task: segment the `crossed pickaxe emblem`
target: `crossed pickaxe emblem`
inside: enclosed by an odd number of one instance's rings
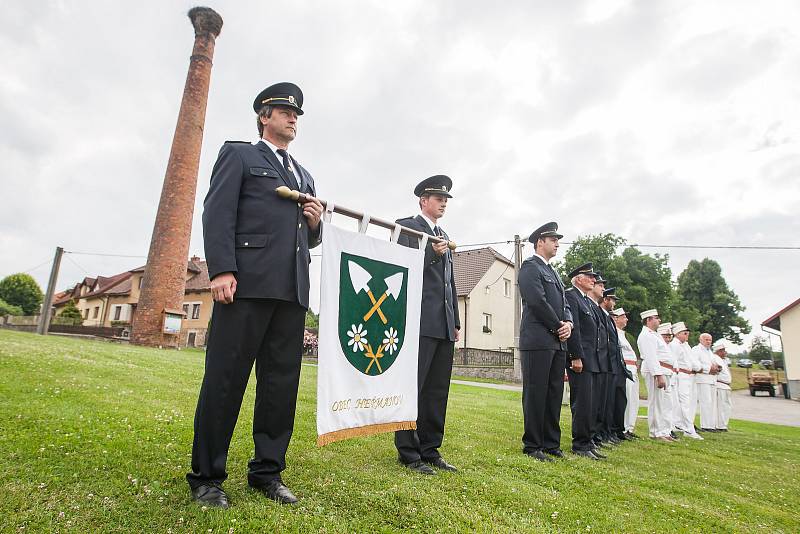
[[[348,267],[351,280],[356,293],[365,292],[373,305],[362,318],[365,322],[369,320],[373,314],[377,313],[384,326],[388,321],[380,307],[390,295],[395,301],[398,297],[403,284],[403,273],[396,273],[384,279],[387,289],[377,300],[368,285],[372,278],[368,271],[353,261],[348,261]]]

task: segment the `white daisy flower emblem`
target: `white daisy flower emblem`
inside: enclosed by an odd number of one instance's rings
[[[348,345],[352,347],[353,352],[363,351],[365,346],[368,342],[366,336],[368,332],[363,329],[363,324],[359,324],[358,327],[352,325],[350,330],[347,333],[350,338]]]
[[[398,339],[398,332],[392,327],[391,327],[383,333],[387,337],[383,339],[383,344],[386,350],[391,354],[397,349]]]

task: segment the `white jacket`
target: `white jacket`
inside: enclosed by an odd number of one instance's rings
[[[623,330],[617,329],[619,343],[623,358],[625,360],[626,366],[634,375],[637,373],[637,368],[636,363],[638,359]]]
[[[683,369],[691,371],[698,369],[693,369],[691,353],[688,343],[682,343],[675,337],[669,345],[670,349],[673,354],[674,364],[677,373],[677,369]]]
[[[709,374],[714,355],[709,348],[707,348],[701,344],[699,344],[692,348],[692,352],[699,362],[702,371],[696,375],[696,384],[715,384],[717,376]]]
[[[731,390],[731,386],[732,376],[729,367],[729,360],[726,358],[724,359],[713,353],[714,363],[720,365],[722,369],[716,377],[716,389]]]
[[[670,362],[672,358],[671,352],[663,339],[660,335],[646,327],[643,327],[637,341],[637,343],[642,360],[642,374],[665,375],[669,376],[673,374],[671,370],[661,365],[661,362]]]

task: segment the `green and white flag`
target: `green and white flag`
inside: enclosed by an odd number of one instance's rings
[[[347,438],[415,428],[417,416],[417,377],[420,313],[424,251],[405,247],[358,233],[349,232],[328,224],[324,230],[318,353],[319,357],[317,394],[317,444],[321,446]]]

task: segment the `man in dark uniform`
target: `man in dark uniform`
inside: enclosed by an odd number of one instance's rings
[[[253,423],[254,455],[248,466],[248,484],[280,503],[293,503],[298,500],[282,482],[281,473],[285,467],[285,454],[292,434],[300,369],[305,314],[308,306],[310,249],[320,244],[322,204],[312,196],[316,195],[313,178],[286,150],[296,134],[298,115],[302,115],[303,94],[293,83],[277,83],[260,92],[254,103],[260,137],[258,143],[228,142],[223,145],[212,172],[210,188],[204,202],[203,225],[205,248],[214,306],[206,356],[205,373],[195,414],[192,471],[186,475],[195,501],[211,506],[228,507],[228,499],[220,484],[228,477],[225,468],[230,442],[254,360],[257,384]],[[306,193],[312,197],[305,205],[278,198],[274,189],[281,184]]]
[[[595,283],[589,293],[590,307],[595,315],[598,328],[598,354],[599,372],[593,376],[595,381],[593,385],[593,406],[595,414],[592,429],[592,439],[596,448],[602,448],[604,443],[617,444],[619,440],[612,438],[605,432],[607,400],[610,380],[609,339],[610,335],[608,326],[603,313],[598,304],[602,299],[602,295],[607,281],[603,278],[601,273],[596,271]]]
[[[612,287],[603,290],[603,298],[600,304],[609,333],[609,358],[610,368],[608,392],[606,402],[605,431],[608,435],[621,441],[630,439],[625,435],[624,416],[627,405],[626,390],[626,380],[633,378],[625,363],[623,358],[617,329],[611,314],[619,298],[616,294],[616,289]]]
[[[456,471],[455,467],[444,460],[438,451],[443,440],[448,394],[453,361],[454,343],[459,340],[460,325],[451,253],[446,242],[428,242],[425,251],[420,328],[418,375],[418,408],[417,429],[395,432],[395,441],[399,462],[415,472],[432,475],[436,473],[430,466],[447,471]],[[400,225],[449,241],[448,235],[438,226],[437,221],[444,215],[448,199],[451,198],[452,181],[448,176],[436,175],[424,180],[416,186],[414,193],[419,199],[420,215],[397,220]],[[418,238],[401,234],[398,243],[411,248],[419,248]]]
[[[573,320],[573,331],[567,342],[568,355],[570,360],[567,371],[570,385],[570,405],[572,413],[572,450],[574,454],[594,460],[605,458],[596,449],[592,440],[592,424],[594,420],[593,395],[593,387],[596,380],[595,375],[599,373],[598,351],[599,341],[597,318],[592,308],[592,303],[587,295],[594,285],[595,275],[592,268],[592,263],[588,262],[572,270],[569,274],[573,287],[566,290],[565,295],[571,311]]]
[[[537,228],[530,236],[528,241],[534,245],[534,255],[522,263],[519,273],[519,286],[522,299],[522,315],[520,327],[520,343],[523,389],[522,401],[524,421],[523,453],[542,461],[554,461],[550,456],[564,457],[560,447],[560,413],[564,384],[563,379],[566,362],[566,342],[572,331],[572,315],[564,295],[565,289],[558,275],[550,264],[550,260],[556,255],[562,235],[557,232],[559,226],[554,221]]]

